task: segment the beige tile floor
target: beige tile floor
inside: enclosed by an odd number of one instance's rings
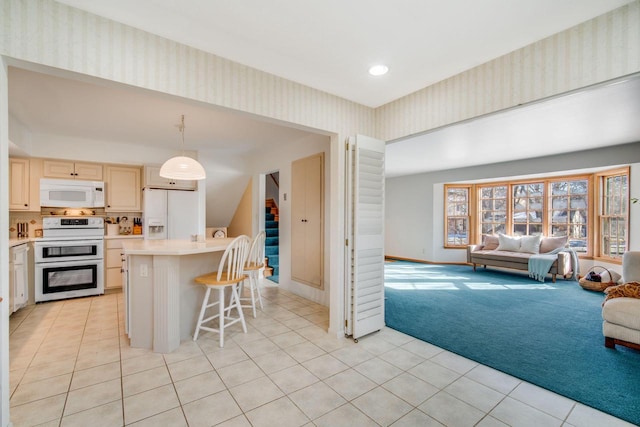
[[[248,334],[233,326],[227,332],[224,349],[219,349],[217,334],[204,333],[197,342],[186,341],[173,353],[164,355],[131,348],[124,332],[122,294],[46,303],[27,307],[12,315],[10,321],[10,348],[11,418],[14,426],[280,426],[483,426],[622,426],[630,424],[388,328],[363,338],[356,344],[352,340],[331,338],[326,332],[329,309],[274,287],[265,287],[265,308],[254,320],[247,309]]]

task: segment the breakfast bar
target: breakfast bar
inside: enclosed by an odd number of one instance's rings
[[[233,238],[217,238],[195,243],[188,240],[135,240],[123,242],[123,252],[125,258],[123,288],[125,303],[125,328],[131,341],[131,347],[151,349],[159,353],[169,353],[178,348],[182,340],[190,339],[195,328],[200,306],[205,290],[203,286],[195,284],[193,279],[198,276],[215,270],[224,251]]]

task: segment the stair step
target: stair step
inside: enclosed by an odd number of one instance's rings
[[[279,256],[276,252],[276,254],[272,254],[268,255],[268,265],[271,267],[275,267],[279,266]]]
[[[268,237],[275,237],[279,236],[279,229],[277,228],[271,228],[265,230],[267,238]]]
[[[279,253],[279,247],[277,246],[265,246],[265,254],[268,258],[269,256],[269,265],[271,265],[273,263],[271,257],[275,255],[276,257]]]
[[[279,246],[279,237],[267,237],[265,240],[265,246]]]
[[[279,227],[279,223],[276,221],[265,221],[265,227],[266,229],[277,228]]]
[[[265,221],[274,221],[275,215],[273,214],[268,213],[266,214],[265,215]]]

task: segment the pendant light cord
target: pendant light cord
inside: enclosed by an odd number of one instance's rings
[[[184,115],[182,115],[181,118],[181,124],[179,125],[179,129],[181,133],[182,139],[182,147],[181,145],[182,151],[182,155],[183,157],[185,152],[184,147],[184,131],[185,127],[184,120]]]

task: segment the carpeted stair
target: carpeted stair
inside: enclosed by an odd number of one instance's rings
[[[272,274],[266,278],[276,283],[279,283],[279,219],[277,207],[272,199],[268,199],[265,204],[265,230],[266,234],[265,247],[265,255],[268,260],[268,268],[272,268]]]

